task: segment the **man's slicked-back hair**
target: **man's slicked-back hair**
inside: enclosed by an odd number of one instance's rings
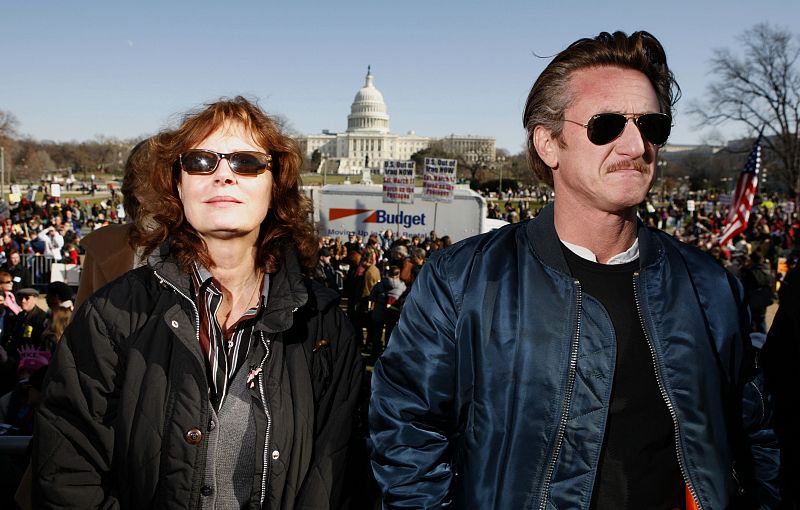
[[[588,68],[605,67],[615,67],[640,71],[647,77],[654,88],[662,112],[672,116],[672,109],[680,96],[680,89],[668,66],[665,52],[660,42],[647,31],[637,31],[629,36],[620,30],[611,34],[603,31],[596,37],[577,40],[555,57],[536,80],[529,94],[523,114],[523,125],[527,132],[527,150],[529,164],[538,178],[552,187],[553,183],[552,171],[539,156],[533,144],[533,135],[535,127],[540,125],[549,130],[554,138],[563,144],[562,134],[565,112],[575,98],[570,96],[570,78],[575,71]]]
[[[163,131],[151,138],[149,145],[151,171],[146,174],[146,183],[137,190],[140,207],[132,236],[133,242],[148,254],[169,238],[171,252],[184,270],[190,270],[192,263],[196,261],[209,268],[214,267],[204,241],[186,219],[178,191],[178,184],[183,176],[177,161],[179,155],[201,143],[217,130],[230,125],[238,125],[272,156],[273,187],[271,199],[269,211],[261,224],[256,257],[257,264],[272,273],[279,267],[284,249],[291,246],[296,252],[302,265],[308,270],[316,265],[318,241],[310,218],[311,204],[300,189],[299,175],[303,159],[298,144],[280,129],[279,125],[256,104],[238,95],[232,99],[223,98],[187,115],[176,129]]]

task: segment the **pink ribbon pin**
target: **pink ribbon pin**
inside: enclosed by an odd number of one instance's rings
[[[262,368],[260,366],[259,368],[253,369],[250,370],[248,375],[247,380],[248,387],[252,389],[253,388],[255,387],[254,379],[262,372]]]

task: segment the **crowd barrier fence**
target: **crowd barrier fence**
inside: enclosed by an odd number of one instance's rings
[[[73,287],[77,287],[79,281],[80,271],[80,265],[76,264],[65,264],[57,262],[52,258],[41,255],[23,255],[21,261],[24,266],[29,270],[32,278],[32,286],[40,291],[44,291],[49,283],[53,281],[63,281]]]

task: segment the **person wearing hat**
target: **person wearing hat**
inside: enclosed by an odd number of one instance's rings
[[[331,254],[328,247],[323,247],[319,249],[318,261],[315,268],[314,279],[326,287],[339,291],[340,290],[340,286],[337,280],[336,272],[331,263]]]
[[[16,370],[19,359],[17,355],[18,349],[25,345],[31,345],[35,347],[39,347],[46,317],[46,312],[37,305],[38,293],[34,288],[24,288],[16,293],[16,301],[22,310],[15,316],[7,317],[6,324],[0,340],[0,346],[5,353],[5,359],[0,367],[0,395],[12,390],[16,382]]]
[[[38,306],[38,300],[39,294],[37,290],[33,288],[25,288],[20,290],[16,294],[16,300],[22,310],[13,319],[3,334],[2,344],[8,352],[15,352],[20,347],[27,344],[38,346],[46,317],[46,312]]]

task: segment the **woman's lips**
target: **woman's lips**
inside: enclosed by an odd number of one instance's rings
[[[237,204],[242,202],[234,197],[228,196],[217,196],[211,198],[206,201],[206,203],[213,204],[221,205],[228,204]]]

